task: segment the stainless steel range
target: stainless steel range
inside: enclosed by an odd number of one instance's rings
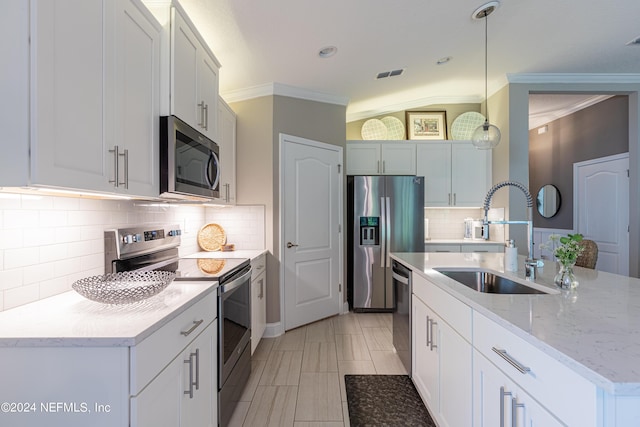
[[[105,268],[107,273],[135,270],[158,270],[173,271],[177,274],[175,280],[218,282],[218,403],[218,421],[220,426],[227,425],[248,380],[251,370],[250,348],[251,322],[250,290],[251,272],[250,260],[245,258],[179,258],[178,249],[182,232],[178,225],[163,225],[161,226],[138,226],[105,231]]]

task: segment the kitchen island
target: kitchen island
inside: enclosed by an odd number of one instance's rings
[[[514,280],[526,283],[524,272],[524,257],[519,258],[519,272],[505,272],[503,268],[503,254],[477,253],[392,253],[391,257],[409,267],[414,275],[414,294],[425,284],[459,303],[471,312],[469,319],[471,334],[467,337],[462,334],[473,347],[473,359],[478,359],[476,352],[484,341],[494,340],[495,331],[505,332],[513,346],[527,348],[522,354],[539,352],[543,361],[550,361],[576,381],[586,380],[580,388],[584,390],[593,385],[594,393],[588,394],[589,402],[574,401],[578,396],[566,395],[564,405],[573,405],[576,411],[586,411],[581,405],[592,403],[597,408],[585,408],[596,418],[591,425],[639,425],[640,379],[640,279],[576,267],[579,284],[577,290],[560,292],[553,283],[556,270],[555,263],[547,261],[545,267],[538,270],[538,276],[531,286],[550,292],[546,294],[504,295],[477,292],[437,272],[434,268],[483,269],[496,272]],[[535,370],[524,374],[506,374],[524,383],[536,375]],[[474,407],[474,424],[482,424]],[[480,380],[474,371],[474,393]],[[550,388],[547,392],[553,394],[553,384],[547,384]],[[438,314],[446,317],[446,308]],[[558,380],[570,381],[558,374]],[[539,401],[545,398],[538,396],[532,396]],[[480,336],[483,331],[491,337]],[[477,404],[475,393],[472,400]]]

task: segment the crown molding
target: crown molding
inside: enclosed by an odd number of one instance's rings
[[[589,107],[612,97],[614,95],[595,95],[581,102],[568,107],[551,111],[546,111],[535,114],[529,112],[529,130],[531,130],[552,122],[558,119],[569,115],[581,110]]]
[[[640,73],[516,73],[514,74],[507,74],[507,79],[510,84],[531,83],[529,84],[542,83],[565,83],[563,84],[573,83],[640,83]]]
[[[227,103],[238,102],[265,96],[284,96],[301,99],[345,106],[349,103],[349,98],[309,90],[274,82],[262,85],[226,92],[221,95]]]

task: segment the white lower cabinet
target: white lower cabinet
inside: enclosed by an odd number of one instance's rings
[[[215,320],[181,353],[137,396],[133,398],[131,403],[132,413],[131,426],[153,426],[166,425],[186,427],[195,426],[210,426],[217,425],[217,406],[213,404],[217,391],[216,368],[216,353],[217,349],[215,339],[217,328],[217,320]]]
[[[252,266],[251,293],[251,354],[254,353],[263,335],[266,328],[266,300],[265,296],[266,282],[266,255],[262,254],[251,261]]]
[[[419,293],[412,296],[412,377],[415,385],[437,423],[441,426],[470,426],[472,419],[472,345],[448,323],[470,326],[471,316],[470,308],[447,295],[419,276],[414,275],[414,289],[420,287]],[[435,307],[428,306],[423,299]],[[453,303],[452,310],[447,309]]]
[[[518,427],[531,426],[552,427],[565,425],[557,419],[480,353],[474,349],[474,363],[473,367],[474,377],[474,411],[474,427]]]

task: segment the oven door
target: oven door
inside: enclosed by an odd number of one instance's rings
[[[251,327],[250,285],[251,277],[251,268],[249,267],[240,274],[221,284],[219,288],[219,381],[219,388],[222,388],[241,356],[243,351],[250,341]]]

